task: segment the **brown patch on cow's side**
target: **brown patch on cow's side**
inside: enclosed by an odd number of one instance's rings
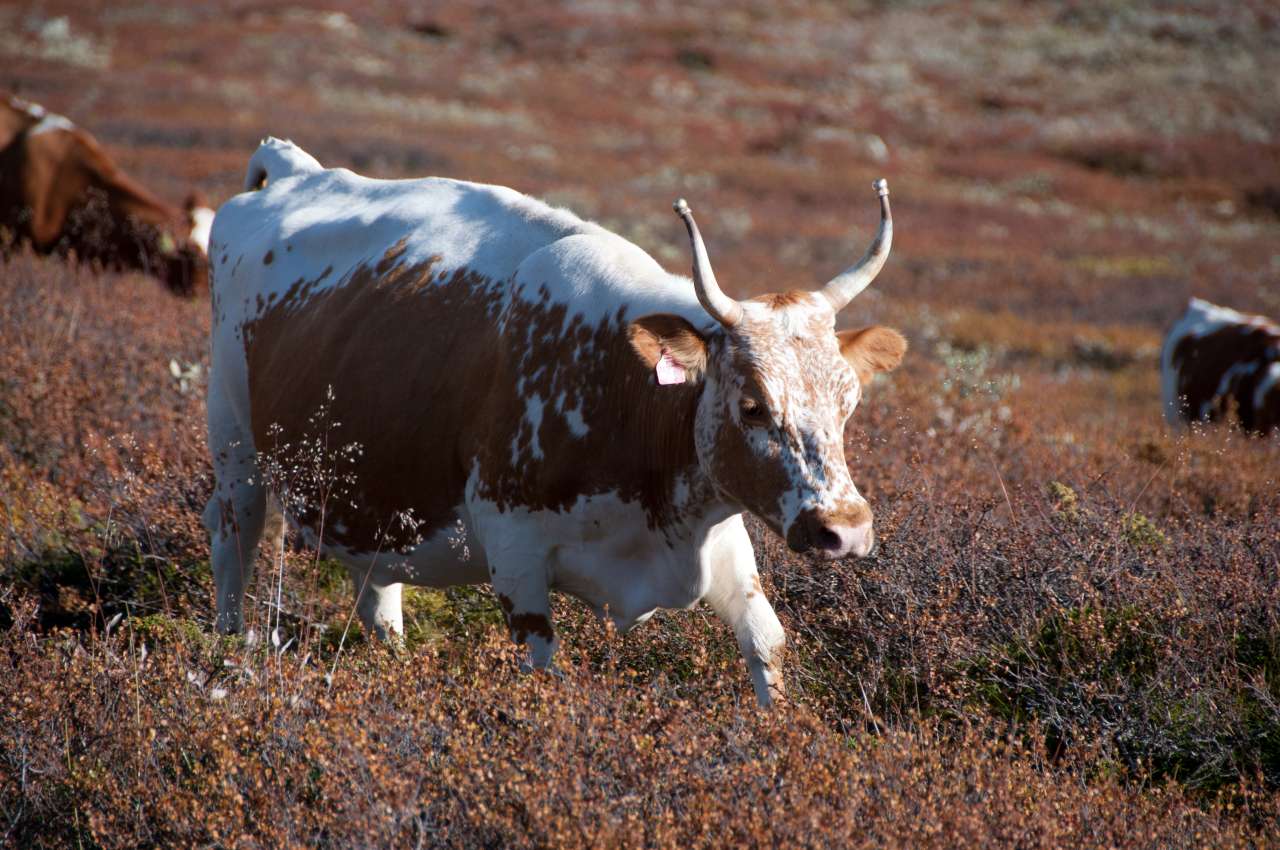
[[[263,257],[263,265],[269,265],[273,262],[274,258],[274,250],[269,250]]]
[[[907,341],[897,330],[879,326],[874,326],[863,329],[844,331],[837,334],[842,354],[858,375],[860,383],[865,387],[877,372],[890,372],[899,365],[907,349]]]
[[[394,266],[407,249],[408,241],[408,237],[403,237],[386,250],[375,268],[375,273],[379,275],[384,275]]]
[[[1263,433],[1280,426],[1280,417],[1272,413],[1265,398],[1261,407],[1254,407],[1255,391],[1267,377],[1270,364],[1275,361],[1280,351],[1280,336],[1263,325],[1228,325],[1206,335],[1184,337],[1174,348],[1173,363],[1177,373],[1177,392],[1182,401],[1182,412],[1187,418],[1220,421],[1233,411],[1245,430]],[[1238,371],[1222,386],[1230,369],[1247,364],[1254,364],[1252,371]],[[1274,398],[1278,393],[1274,388],[1270,394]]]
[[[698,465],[692,435],[699,389],[693,383],[658,387],[649,368],[637,357],[620,312],[591,324],[568,314],[568,306],[552,301],[545,286],[536,292],[512,300],[505,318],[507,330],[487,379],[492,389],[489,402],[475,424],[486,429],[481,451],[481,495],[505,510],[518,505],[533,510],[567,511],[582,497],[608,493],[643,506],[649,528],[657,528],[675,518],[672,502],[676,475]],[[545,403],[537,430],[526,419],[526,402],[535,395]],[[566,412],[575,410],[588,430],[586,434],[574,434]]]
[[[514,299],[505,312],[505,334],[495,317],[505,287],[467,270],[438,271],[435,257],[421,263],[393,265],[382,272],[363,264],[338,285],[316,292],[315,281],[297,281],[281,300],[259,304],[259,317],[244,327],[253,433],[259,452],[286,452],[316,436],[312,417],[326,404],[332,421],[342,423],[329,437],[339,445],[358,444],[362,453],[353,461],[351,494],[326,506],[326,538],[357,552],[399,550],[454,523],[473,464],[479,462],[479,495],[502,509],[566,510],[584,496],[608,493],[642,506],[651,529],[671,520],[675,476],[697,465],[692,435],[698,391],[690,385],[658,387],[634,351],[618,314],[589,325],[540,291],[536,300]],[[526,419],[526,402],[535,395],[544,403],[537,429]],[[395,517],[410,509],[417,524],[416,535],[405,530]],[[567,413],[572,409],[589,431],[574,434]],[[298,518],[311,526],[318,514]]]
[[[485,358],[497,342],[487,314],[495,296],[479,277],[460,270],[436,286],[432,261],[378,275],[363,265],[334,287],[314,292],[316,281],[297,281],[280,301],[259,305],[260,316],[244,328],[253,433],[258,451],[285,455],[318,438],[325,424],[312,421],[318,410],[328,407],[328,421],[338,424],[326,438],[338,445],[358,445],[360,453],[351,466],[335,472],[355,475],[350,494],[326,506],[326,538],[356,551],[401,550],[455,521],[454,508],[461,503],[475,432],[469,420],[480,413],[488,387]],[[310,525],[319,505],[298,519]],[[417,528],[397,518],[409,510]]]

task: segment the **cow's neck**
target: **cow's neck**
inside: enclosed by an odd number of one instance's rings
[[[611,397],[606,406],[617,414],[618,473],[624,480],[624,492],[638,488],[652,527],[672,538],[689,538],[703,532],[709,526],[743,510],[724,499],[700,465],[695,444],[695,424],[703,383],[660,386],[637,358],[629,343],[618,344],[616,356],[628,364],[626,379],[611,384]]]

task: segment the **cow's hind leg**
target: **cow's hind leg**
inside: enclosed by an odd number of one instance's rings
[[[367,634],[386,640],[393,635],[403,635],[402,594],[402,583],[384,583],[379,581],[375,570],[367,568],[348,567],[356,595],[356,611]]]
[[[740,516],[727,521],[732,524],[721,531],[712,556],[712,582],[705,599],[721,619],[732,627],[750,672],[759,704],[766,707],[786,698],[782,666],[785,644],[785,633],[760,584],[753,549]]]
[[[267,512],[267,494],[250,461],[243,463],[217,463],[217,484],[203,515],[204,522],[211,535],[212,567],[217,596],[216,630],[225,633],[235,633],[243,630],[243,601],[245,589],[252,579],[257,547],[261,537]]]

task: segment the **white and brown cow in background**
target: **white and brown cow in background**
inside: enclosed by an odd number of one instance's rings
[[[191,195],[183,210],[165,203],[126,175],[110,158],[93,136],[61,116],[15,97],[0,97],[0,250],[28,241],[40,253],[75,254],[81,261],[96,262],[109,269],[139,271],[157,276],[174,293],[190,294],[207,288],[207,242],[214,213]]]
[[[797,290],[738,303],[719,290],[689,209],[680,202],[695,254],[694,281],[667,273],[642,249],[596,225],[506,188],[441,179],[379,181],[322,166],[294,144],[267,139],[251,159],[246,189],[219,210],[212,230],[212,370],[208,398],[209,434],[217,485],[204,517],[212,535],[219,629],[241,629],[243,596],[264,524],[279,536],[281,505],[307,541],[344,560],[352,573],[362,622],[379,633],[401,630],[401,583],[440,586],[491,581],[514,638],[528,646],[535,666],[549,665],[557,641],[549,614],[548,590],[572,593],[625,630],[662,608],[687,608],[704,599],[735,631],[762,704],[782,694],[783,630],[761,587],[742,512],[754,512],[794,549],[834,558],[873,551],[872,512],[852,481],[843,450],[843,427],[874,374],[896,368],[907,346],[898,332],[879,327],[835,333],[835,316],[878,272],[890,251],[891,227],[887,190],[880,182],[882,220],[876,242],[858,264],[817,291]],[[295,451],[321,443],[343,445],[329,498],[301,498],[288,469],[312,469]]]
[[[1280,326],[1261,316],[1245,314],[1192,297],[1186,310],[1165,337],[1162,354],[1162,392],[1166,420],[1176,428],[1190,421],[1218,421],[1233,411],[1242,429],[1263,434],[1280,427]]]

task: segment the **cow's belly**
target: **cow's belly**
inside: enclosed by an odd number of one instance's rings
[[[584,601],[601,615],[607,613],[619,628],[626,629],[646,619],[658,608],[689,608],[704,596],[710,584],[710,572],[704,566],[697,550],[690,546],[671,546],[661,535],[642,529],[609,541],[569,543],[556,546],[552,567],[552,587]]]
[[[657,608],[688,608],[706,595],[711,582],[710,559],[703,550],[711,527],[726,517],[705,518],[674,531],[649,529],[644,509],[637,503],[623,501],[611,493],[582,497],[567,510],[531,511],[520,507],[500,511],[493,504],[475,499],[469,506],[483,544],[496,570],[546,567],[550,587],[581,599],[601,614],[607,613],[620,628],[627,628],[647,618]]]
[[[602,616],[607,614],[620,629],[631,628],[661,608],[687,608],[697,603],[708,591],[711,579],[707,532],[725,517],[709,517],[682,530],[682,536],[649,528],[642,508],[610,494],[583,497],[568,511],[531,511],[520,507],[503,510],[481,500],[469,506],[458,505],[456,522],[437,531],[406,552],[353,551],[330,541],[321,550],[356,570],[370,570],[380,583],[402,582],[413,585],[436,587],[483,583],[491,580],[489,549],[499,553],[495,569],[546,569],[549,587],[584,601]],[[299,529],[306,545],[315,545],[314,531],[304,527]]]
[[[489,580],[487,561],[484,550],[466,520],[465,507],[458,505],[456,521],[427,536],[413,547],[399,552],[381,551],[356,551],[329,540],[320,547],[326,557],[332,557],[357,570],[372,570],[374,578],[381,583],[405,583],[418,586],[441,587],[482,583]],[[307,527],[298,527],[304,543],[309,546],[317,545],[315,531]]]

